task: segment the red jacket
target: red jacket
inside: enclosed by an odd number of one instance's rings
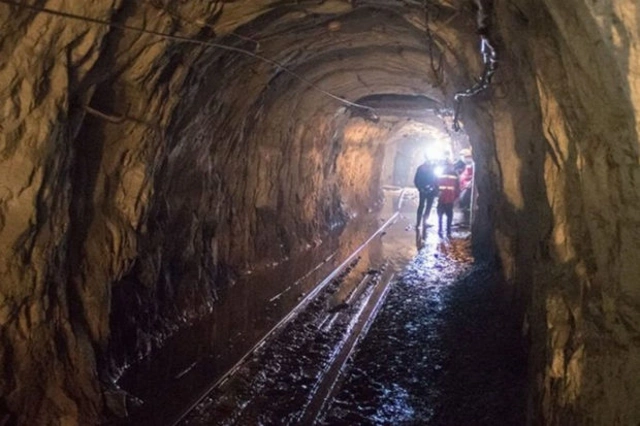
[[[462,173],[461,172],[460,179],[460,186],[462,190],[466,189],[471,186],[470,185],[473,177],[473,166],[471,165],[467,165]]]
[[[459,179],[456,173],[451,169],[447,169],[444,174],[440,176],[438,180],[439,192],[439,203],[446,204],[453,204],[457,198],[460,192]]]

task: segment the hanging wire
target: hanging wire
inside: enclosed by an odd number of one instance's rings
[[[485,14],[482,5],[482,0],[477,0],[478,12],[478,22],[479,27],[478,32],[481,38],[480,50],[484,66],[483,72],[478,82],[471,87],[454,95],[454,101],[455,105],[454,112],[453,128],[456,132],[460,130],[459,118],[463,99],[474,96],[487,89],[490,85],[493,77],[498,67],[498,59],[496,50],[488,36],[489,30],[486,21],[487,16]]]
[[[173,9],[167,7],[159,0],[142,0],[143,2],[148,4],[157,9],[161,10],[166,13],[174,19],[181,21],[181,22],[201,28],[207,28],[215,32],[215,25],[209,23],[199,19],[195,21],[186,18]],[[232,31],[229,34],[241,40],[253,43],[258,47],[260,43],[259,41],[252,38]],[[221,3],[215,2],[214,5],[213,16],[221,12],[223,7]]]
[[[442,75],[443,63],[443,55],[441,51],[439,53],[438,62],[437,66],[434,61],[434,47],[435,41],[431,30],[429,24],[431,20],[430,14],[428,8],[429,0],[424,0],[424,10],[425,30],[427,38],[428,44],[428,51],[429,53],[431,70],[434,76],[435,82],[435,87],[439,87],[442,83],[443,79]]]
[[[327,91],[319,87],[309,80],[293,71],[277,61],[255,53],[245,49],[213,42],[193,39],[184,36],[172,35],[160,32],[137,27],[125,24],[120,24],[97,19],[42,7],[19,3],[12,0],[0,0],[1,3],[21,8],[49,14],[70,19],[79,20],[122,30],[148,34],[174,41],[200,45],[211,47],[238,53],[249,56],[274,66],[279,69],[285,72],[322,94],[350,107],[366,110],[375,117],[374,108],[350,101]]]

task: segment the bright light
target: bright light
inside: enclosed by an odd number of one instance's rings
[[[438,177],[442,176],[444,173],[444,167],[442,166],[436,166],[434,169],[434,174]]]
[[[428,159],[432,161],[437,161],[443,158],[443,153],[441,149],[436,145],[432,144],[419,149],[416,153],[419,159],[422,160]]]
[[[417,153],[420,159],[424,159],[426,158],[434,162],[445,159],[447,154],[444,148],[441,144],[436,143],[432,143],[427,145],[420,149]]]
[[[442,147],[436,144],[431,144],[431,145],[427,147],[426,155],[432,160],[439,160],[443,158],[444,158],[444,152],[442,149]]]

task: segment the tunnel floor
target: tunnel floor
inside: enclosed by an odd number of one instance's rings
[[[389,280],[388,291],[372,323],[361,333],[345,361],[328,385],[324,377],[331,373],[329,366],[339,356],[337,348],[346,341],[345,335],[355,328],[352,317],[365,303],[352,296],[349,302],[336,304],[336,295],[357,269],[358,258],[282,331],[259,348],[220,386],[211,392],[182,422],[191,425],[298,425],[524,425],[526,405],[525,389],[526,363],[517,328],[508,308],[499,302],[500,279],[497,271],[488,266],[475,264],[470,254],[470,235],[464,228],[454,230],[452,237],[443,239],[437,235],[435,210],[425,234],[416,233],[413,225],[417,203],[412,193],[402,205],[398,218],[379,239],[383,249],[367,262],[368,270],[359,274],[373,282]],[[375,290],[364,290],[362,299]],[[388,206],[381,216],[389,217]]]
[[[433,237],[393,286],[384,306],[349,366],[349,371],[319,424],[329,425],[525,425],[525,362],[517,334],[505,307],[497,304],[496,283],[500,280],[495,271],[485,266],[473,265],[468,255],[467,241],[462,240],[440,243]]]

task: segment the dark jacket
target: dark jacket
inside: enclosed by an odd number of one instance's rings
[[[437,192],[437,188],[438,184],[434,169],[432,165],[428,163],[424,163],[418,167],[414,179],[414,185],[422,192]]]

